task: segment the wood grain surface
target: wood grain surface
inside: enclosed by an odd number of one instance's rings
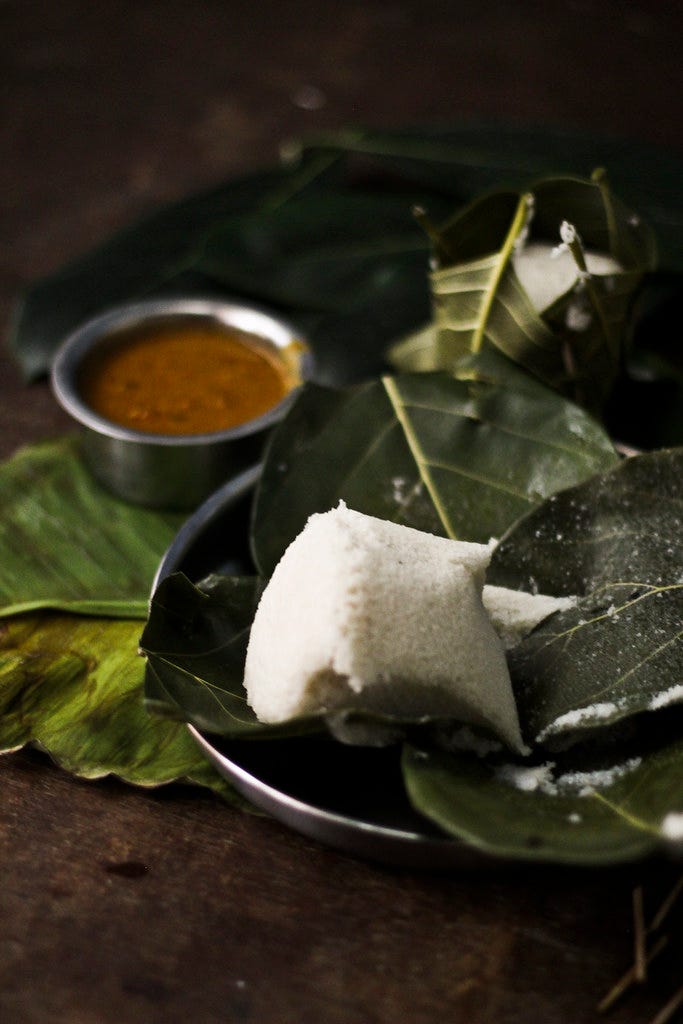
[[[419,872],[370,864],[319,846],[263,816],[240,813],[217,799],[179,786],[147,793],[113,781],[88,783],[71,778],[34,750],[0,760],[0,1021],[15,1024],[207,1024],[246,1021],[256,1024],[382,1024],[393,1021],[480,1024],[582,1024],[598,1020],[594,1005],[632,959],[631,892],[641,883],[652,907],[679,873],[675,865],[649,864],[599,872],[517,868],[480,874]],[[2,158],[0,162],[0,315],[6,327],[22,288],[156,205],[277,159],[280,142],[314,129],[477,119],[565,126],[683,148],[680,2],[438,2],[242,3],[225,0],[127,0],[38,2],[0,3]],[[44,383],[26,386],[4,348],[0,358],[0,456],[69,428]],[[649,1020],[681,980],[670,966],[609,1015],[618,1024]]]

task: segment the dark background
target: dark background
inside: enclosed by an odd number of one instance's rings
[[[0,1020],[20,1022],[269,1022],[363,1024],[396,1020],[576,1024],[597,1020],[594,1005],[631,958],[631,889],[641,882],[653,902],[677,876],[672,866],[641,865],[602,872],[520,869],[481,875],[424,873],[373,866],[318,846],[266,818],[244,815],[215,799],[177,787],[154,793],[71,779],[34,751],[0,761]],[[1,143],[0,176],[0,314],[5,328],[24,285],[55,269],[156,205],[277,160],[282,141],[325,128],[481,121],[559,127],[659,144],[680,151],[683,146],[681,34],[683,19],[680,2],[443,2],[249,3],[62,0],[54,3],[0,2]],[[9,355],[0,355],[0,455],[69,427],[43,382],[26,387]],[[675,986],[672,970],[656,972],[649,987],[613,1011],[617,1023],[649,1020]],[[117,872],[122,861],[143,865],[145,870]]]

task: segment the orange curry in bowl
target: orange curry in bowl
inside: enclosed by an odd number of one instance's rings
[[[109,344],[96,347],[84,359],[79,376],[79,388],[82,398],[94,412],[116,424],[138,431],[156,434],[197,435],[228,430],[260,417],[276,406],[300,381],[298,366],[300,353],[296,341],[284,350],[253,334],[215,323],[188,321],[151,323],[121,332]]]

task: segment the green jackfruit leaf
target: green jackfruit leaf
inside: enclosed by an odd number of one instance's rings
[[[591,180],[576,178],[548,178],[531,184],[525,192],[499,191],[480,197],[439,228],[425,221],[433,242],[434,269],[431,274],[433,323],[394,346],[388,355],[399,370],[452,369],[464,355],[492,347],[542,381],[592,411],[600,413],[622,368],[633,302],[644,275],[655,266],[655,245],[651,229],[612,195],[603,173],[596,172]]]

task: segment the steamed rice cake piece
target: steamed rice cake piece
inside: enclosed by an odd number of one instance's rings
[[[483,589],[483,604],[495,629],[506,649],[511,649],[548,617],[559,611],[563,611],[575,606],[577,598],[573,597],[557,597],[541,594],[534,594],[486,584]]]
[[[492,547],[446,539],[349,510],[342,502],[338,508],[311,517],[301,534],[289,545],[263,593],[252,626],[245,668],[245,684],[250,704],[261,721],[273,723],[312,713],[345,709],[366,709],[406,718],[444,717],[490,728],[514,750],[524,749],[503,647],[482,604],[482,587]]]

